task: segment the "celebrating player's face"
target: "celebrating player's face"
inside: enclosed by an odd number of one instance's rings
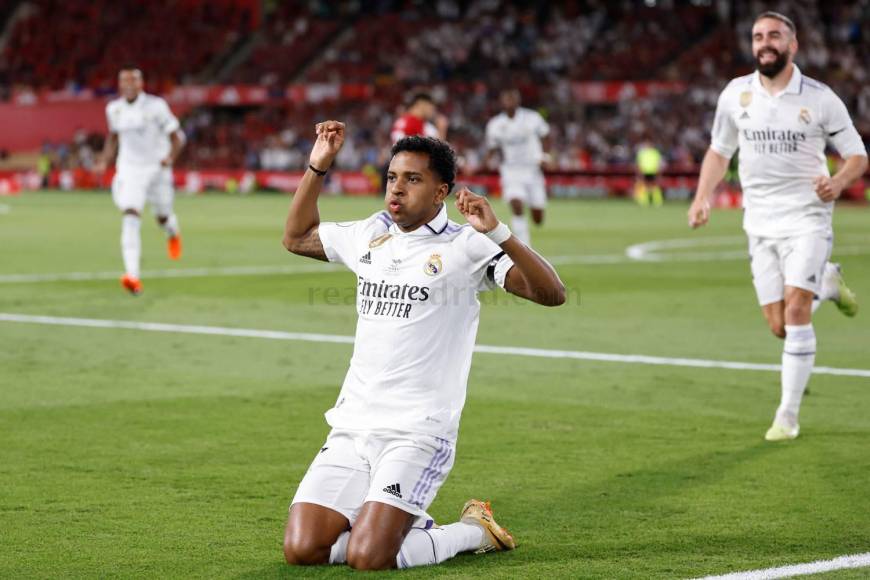
[[[141,72],[137,69],[121,70],[118,77],[119,87],[119,92],[127,101],[132,101],[137,98],[143,87],[143,81]]]
[[[387,174],[385,201],[386,208],[394,222],[404,229],[413,229],[421,226],[431,220],[447,193],[447,186],[429,166],[429,157],[427,153],[402,151],[395,155],[391,160]]]
[[[784,22],[773,18],[763,18],[754,23],[752,34],[752,48],[758,70],[762,75],[772,78],[778,75],[789,63],[793,54],[797,47],[797,42],[793,33]]]

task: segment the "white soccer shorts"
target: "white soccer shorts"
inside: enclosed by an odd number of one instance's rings
[[[516,199],[528,206],[535,209],[545,209],[547,202],[547,197],[545,179],[543,173],[539,167],[512,167],[510,168],[502,168],[500,172],[501,180],[502,196],[506,202]]]
[[[455,451],[454,442],[433,436],[385,431],[354,431],[333,429],[301,481],[291,504],[300,503],[311,503],[327,507],[344,515],[352,526],[364,503],[374,501],[391,505],[417,517],[414,526],[429,527],[433,525],[432,519],[426,512],[453,466]]]
[[[759,303],[762,306],[784,300],[784,286],[790,286],[804,289],[819,294],[825,265],[830,258],[834,237],[829,233],[819,232],[787,238],[762,238],[749,236],[749,248],[753,280]]]
[[[173,188],[171,168],[165,167],[154,169],[140,169],[120,168],[113,178],[112,187],[112,194],[115,205],[122,211],[134,209],[141,214],[146,201],[151,205],[152,211],[156,216],[168,216],[172,214],[174,193]]]

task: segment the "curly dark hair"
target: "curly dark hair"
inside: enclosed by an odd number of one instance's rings
[[[449,144],[439,139],[416,135],[400,139],[391,149],[391,157],[401,152],[415,152],[424,153],[429,156],[429,169],[436,173],[444,183],[448,183],[448,194],[453,190],[457,169],[457,163],[456,154]]]

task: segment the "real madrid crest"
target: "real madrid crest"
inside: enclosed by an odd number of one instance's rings
[[[423,269],[425,274],[431,276],[435,276],[441,273],[443,269],[441,258],[440,254],[432,254],[429,258],[425,263]]]
[[[807,125],[811,124],[811,116],[809,111],[805,108],[801,108],[799,113],[798,120]]]
[[[751,104],[752,100],[752,96],[753,96],[751,91],[745,91],[740,94],[740,98],[739,102],[741,107],[747,107]]]
[[[373,239],[369,243],[369,248],[375,248],[379,247],[388,241],[393,235],[389,233],[386,233]]]

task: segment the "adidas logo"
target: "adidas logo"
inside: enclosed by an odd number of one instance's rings
[[[402,499],[402,496],[399,483],[395,483],[387,486],[382,490],[386,493],[388,493]]]
[[[360,263],[369,264],[371,264],[371,252],[368,252],[362,256],[359,260]]]
[[[750,118],[748,114],[748,112],[744,111],[741,116],[740,119],[746,119]]]
[[[817,275],[813,274],[806,280],[811,283],[815,283],[816,281],[816,276]]]

